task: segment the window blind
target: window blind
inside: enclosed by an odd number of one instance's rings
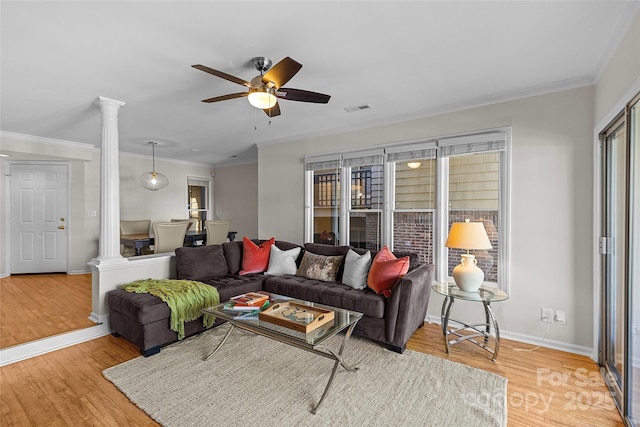
[[[322,170],[333,170],[341,168],[341,158],[340,154],[331,154],[329,155],[315,155],[305,156],[305,171]]]
[[[209,180],[208,180],[193,178],[188,177],[187,179],[188,181],[188,186],[195,186],[208,187],[209,185]]]
[[[418,144],[404,145],[393,147],[389,147],[385,149],[387,161],[391,162],[408,161],[416,159],[432,159],[436,157],[436,145],[435,141],[432,141]]]
[[[348,167],[372,165],[379,165],[383,164],[384,156],[384,149],[374,149],[372,150],[361,151],[355,152],[345,153],[342,155],[343,161],[343,166]]]
[[[491,132],[489,133],[441,139],[437,141],[438,156],[443,157],[489,152],[502,151],[506,149],[506,132]]]

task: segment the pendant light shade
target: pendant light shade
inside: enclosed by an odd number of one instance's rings
[[[152,172],[146,172],[140,176],[140,180],[144,188],[152,191],[156,191],[161,189],[167,186],[169,182],[167,177],[164,175],[155,171],[155,147],[157,144],[157,142],[149,142],[152,147]]]

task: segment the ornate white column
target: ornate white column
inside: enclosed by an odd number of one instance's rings
[[[99,96],[96,103],[100,108],[102,113],[102,138],[101,161],[100,228],[98,261],[117,258],[121,258],[120,249],[119,226],[120,221],[119,170],[118,110],[126,103]]]

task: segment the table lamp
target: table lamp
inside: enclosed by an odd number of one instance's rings
[[[477,261],[474,255],[469,254],[469,250],[476,249],[491,249],[492,247],[483,224],[480,222],[471,222],[466,218],[465,222],[456,222],[452,224],[445,246],[449,248],[462,249],[466,249],[467,253],[461,255],[461,263],[453,269],[453,275],[456,285],[462,290],[466,292],[476,292],[482,284],[484,279],[484,272],[476,265]]]

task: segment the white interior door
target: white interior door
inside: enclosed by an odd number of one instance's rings
[[[68,169],[67,165],[47,163],[49,164],[11,164],[10,212],[11,244],[11,274],[35,273],[66,272],[68,263]]]

